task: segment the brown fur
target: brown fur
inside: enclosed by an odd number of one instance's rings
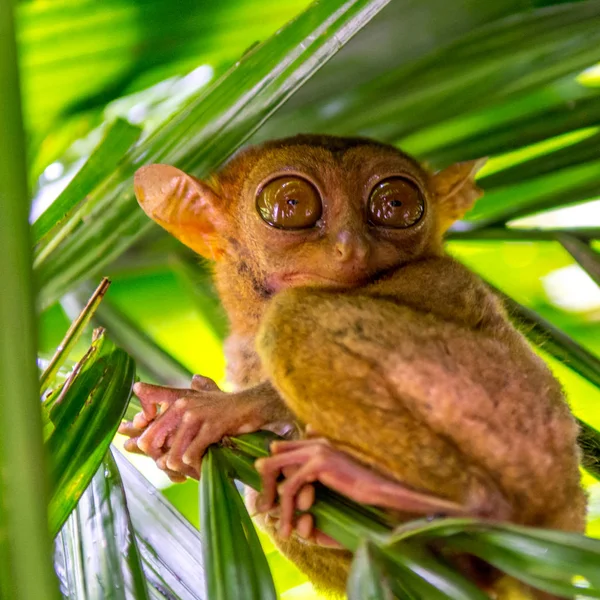
[[[350,455],[409,486],[471,506],[488,506],[491,515],[508,509],[512,522],[571,531],[583,531],[586,501],[579,482],[577,429],[558,382],[507,319],[500,302],[473,273],[443,254],[443,231],[466,211],[480,193],[473,183],[473,163],[458,165],[436,175],[430,174],[411,158],[392,147],[367,140],[311,136],[300,136],[248,149],[235,156],[209,183],[195,181],[198,196],[220,219],[203,243],[212,244],[209,255],[220,258],[215,266],[215,282],[231,323],[231,334],[226,347],[231,381],[242,389],[270,380],[295,419],[312,425]],[[300,173],[311,180],[324,199],[323,219],[314,230],[295,232],[273,230],[260,219],[254,207],[257,190],[272,173]],[[396,231],[374,229],[364,221],[365,202],[378,174],[409,174],[426,196],[426,216],[412,228]],[[321,587],[343,590],[349,553],[312,546],[292,539],[283,543],[266,523],[278,546]],[[273,276],[291,271],[315,273],[341,283],[325,289],[319,282],[298,287],[273,287]],[[335,248],[343,233],[354,244],[352,261],[336,261]]]

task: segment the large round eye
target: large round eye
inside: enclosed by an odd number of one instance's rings
[[[273,227],[284,229],[303,229],[313,227],[322,216],[322,204],[320,196],[314,186],[302,178],[291,176],[284,176],[270,182],[259,191],[256,202],[257,209],[263,220]]]
[[[368,211],[368,221],[373,225],[391,228],[407,228],[416,224],[423,217],[425,206],[424,197],[417,185],[410,180],[400,177],[391,177],[380,182],[374,187],[369,198]]]

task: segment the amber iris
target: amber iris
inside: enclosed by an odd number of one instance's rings
[[[392,177],[379,182],[373,189],[369,198],[368,211],[368,220],[373,225],[391,228],[407,228],[416,224],[423,217],[425,206],[423,194],[415,183],[410,180],[400,177]]]
[[[287,176],[278,178],[270,182],[259,191],[256,203],[257,209],[263,220],[273,227],[284,229],[303,229],[313,227],[322,216],[322,204],[320,196],[314,186],[304,179],[293,176]]]

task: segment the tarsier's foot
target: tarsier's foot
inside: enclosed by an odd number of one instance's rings
[[[334,448],[329,441],[322,438],[294,441],[278,441],[271,444],[272,456],[257,460],[255,464],[262,478],[263,489],[256,508],[262,512],[273,510],[278,496],[279,512],[279,534],[284,539],[290,536],[294,529],[300,537],[309,538],[313,529],[312,515],[301,514],[294,524],[295,510],[307,511],[314,502],[314,489],[311,484],[317,481],[357,502],[414,514],[442,514],[450,516],[466,516],[474,514],[467,507],[429,494],[417,492],[374,472],[343,452]],[[284,483],[277,483],[280,475],[285,477]]]

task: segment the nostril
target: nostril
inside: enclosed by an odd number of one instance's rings
[[[352,247],[350,243],[344,242],[338,242],[335,246],[335,254],[337,259],[343,261],[348,260],[352,255]]]
[[[368,256],[369,252],[369,244],[364,240],[362,239],[356,242],[355,249],[355,253],[358,258],[364,259]]]

